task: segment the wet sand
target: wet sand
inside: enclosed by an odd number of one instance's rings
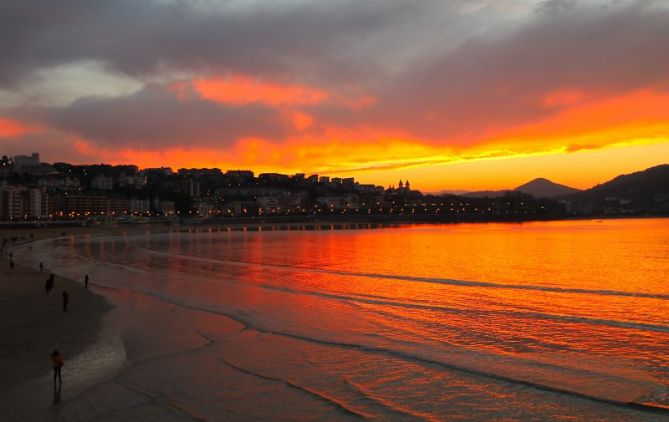
[[[48,296],[43,285],[51,272],[45,267],[44,271],[16,263],[12,271],[9,265],[9,252],[20,249],[32,254],[29,242],[64,236],[89,236],[164,231],[168,228],[161,224],[151,227],[142,225],[105,228],[65,228],[0,230],[0,237],[17,237],[16,243],[5,245],[4,255],[0,257],[0,390],[0,420],[23,421],[153,420],[162,421],[194,420],[199,418],[123,381],[138,365],[174,353],[179,354],[202,345],[203,337],[189,328],[168,333],[164,325],[171,319],[184,317],[175,313],[173,307],[134,300],[97,286],[92,279],[87,290],[83,285],[83,274],[75,280],[55,275],[55,287]],[[54,385],[50,354],[57,348],[66,360],[62,370],[63,385]],[[238,325],[228,320],[216,323],[226,333],[239,329]],[[62,293],[65,289],[69,295],[68,312],[63,311]]]
[[[53,388],[52,369],[50,355],[53,350],[59,350],[64,357],[66,362],[62,372],[65,385],[73,382],[78,370],[71,360],[80,355],[100,338],[104,315],[113,307],[104,298],[84,288],[82,283],[56,276],[53,291],[47,295],[44,286],[46,280],[50,273],[47,269],[42,273],[35,269],[16,264],[12,272],[9,266],[9,260],[7,255],[0,260],[0,351],[0,391],[4,393],[0,399],[0,412],[5,417],[11,415],[13,420],[21,419],[23,411],[34,411],[47,408],[52,404]],[[40,380],[40,386],[25,397],[20,391],[27,386],[35,387],[34,380]],[[64,313],[62,295],[65,289],[69,295],[68,311]]]

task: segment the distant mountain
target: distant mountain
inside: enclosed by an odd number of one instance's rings
[[[582,191],[565,185],[555,183],[545,178],[537,178],[514,189],[514,190],[531,195],[536,198],[555,198],[577,193]]]
[[[514,191],[534,196],[536,198],[555,198],[581,192],[580,190],[556,183],[544,178],[537,178],[512,190],[510,189],[491,191],[492,190],[470,192],[460,195],[464,197],[491,198],[497,198],[505,196]]]
[[[664,164],[641,171],[625,175],[619,176],[605,183],[598,185],[575,196],[577,199],[584,199],[592,201],[603,201],[609,198],[616,198],[651,204],[669,200],[669,164]]]

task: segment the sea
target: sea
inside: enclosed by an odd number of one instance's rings
[[[105,296],[116,306],[110,323],[123,348],[124,361],[112,379],[190,417],[202,420],[342,420],[366,418],[384,420],[669,420],[669,219],[651,218],[512,223],[410,225],[371,229],[338,229],[324,225],[311,230],[200,228],[175,229],[171,232],[67,237],[33,243],[22,258],[41,261],[58,275],[80,280],[88,273],[93,291]]]

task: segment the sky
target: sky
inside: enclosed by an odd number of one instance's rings
[[[38,152],[46,162],[136,164],[142,167],[202,167],[352,177],[361,182],[388,185],[409,179],[413,187],[424,191],[512,188],[538,176],[583,189],[622,174],[669,162],[669,6],[666,1],[600,0],[183,0],[2,0],[0,19],[0,153],[10,155]]]

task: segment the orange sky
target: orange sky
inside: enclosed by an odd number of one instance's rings
[[[359,102],[310,87],[265,82],[247,77],[235,76],[228,78],[200,79],[173,85],[171,89],[178,101],[189,102],[194,98],[234,105],[260,103],[275,110],[291,129],[286,137],[278,139],[265,139],[261,137],[238,138],[230,147],[224,148],[183,145],[155,150],[129,146],[122,148],[102,148],[80,136],[73,143],[73,148],[82,159],[91,162],[134,163],[142,167],[169,166],[176,168],[193,167],[248,168],[260,172],[305,173],[356,177],[361,183],[394,184],[400,179],[410,179],[415,188],[427,191],[446,189],[498,189],[514,187],[536,177],[544,177],[579,188],[587,188],[623,173],[642,169],[669,161],[669,94],[649,88],[637,90],[620,95],[590,95],[586,92],[570,90],[549,93],[536,100],[555,111],[546,117],[514,126],[490,127],[474,136],[462,135],[444,139],[426,137],[420,138],[404,130],[356,124],[349,127],[318,121],[317,117],[310,115],[307,106],[333,101],[350,109],[360,108]],[[12,140],[24,134],[50,130],[35,124],[7,118],[0,118],[0,136]]]
[[[588,2],[539,2],[533,7],[519,7],[515,0],[492,2],[485,0],[424,2],[418,7],[402,8],[381,2],[372,7],[277,0],[272,7],[247,1],[222,4],[196,1],[181,5],[178,20],[162,2],[148,3],[129,14],[124,2],[111,6],[116,15],[95,2],[80,4],[81,13],[55,13],[48,19],[29,8],[7,11],[34,18],[31,36],[5,34],[22,45],[5,51],[0,76],[0,149],[7,155],[38,153],[48,162],[135,164],[141,167],[214,167],[269,172],[317,174],[356,178],[359,182],[386,185],[409,179],[414,188],[429,192],[445,189],[477,190],[511,188],[539,176],[579,188],[587,188],[621,174],[669,162],[669,9],[654,2],[592,0]],[[113,29],[119,35],[105,43],[95,42]]]
[[[650,89],[643,89],[616,96],[591,95],[573,90],[550,93],[538,100],[557,111],[550,116],[517,126],[489,129],[474,139],[450,138],[444,148],[440,139],[419,139],[405,132],[364,126],[346,127],[324,125],[316,135],[308,129],[319,123],[299,106],[327,101],[328,93],[308,87],[265,83],[245,77],[236,76],[228,79],[194,80],[192,93],[184,94],[190,85],[180,84],[178,95],[186,102],[188,95],[200,96],[216,102],[240,104],[263,103],[281,110],[287,124],[295,126],[295,133],[284,139],[241,138],[230,148],[191,148],[187,146],[150,151],[134,148],[100,150],[83,139],[76,144],[78,152],[93,159],[119,164],[133,162],[144,168],[165,165],[175,167],[192,167],[249,168],[258,172],[309,173],[356,177],[360,182],[387,185],[408,178],[416,188],[428,191],[444,189],[498,189],[514,187],[536,177],[544,177],[579,188],[587,188],[625,172],[631,172],[669,161],[669,94]],[[5,120],[4,129],[15,134],[20,126]]]

